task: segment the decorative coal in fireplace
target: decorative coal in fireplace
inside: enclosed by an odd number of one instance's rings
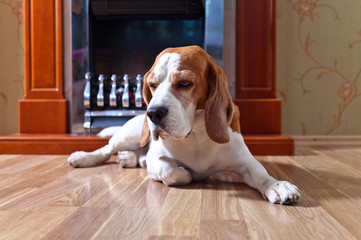
[[[167,47],[176,47],[190,45],[197,45],[203,47],[216,61],[218,65],[223,66],[223,24],[224,4],[223,0],[72,0],[72,75],[73,79],[72,116],[72,132],[81,121],[85,130],[95,132],[107,126],[122,125],[129,119],[136,115],[144,113],[146,108],[141,93],[144,74],[150,69],[157,54]]]

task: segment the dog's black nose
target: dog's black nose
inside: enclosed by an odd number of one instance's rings
[[[168,113],[168,109],[164,107],[156,107],[152,108],[149,108],[147,111],[147,115],[152,122],[156,124],[159,124],[162,120],[167,114]]]

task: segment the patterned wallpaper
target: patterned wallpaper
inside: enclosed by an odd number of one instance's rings
[[[293,135],[320,135],[337,134],[342,135],[361,134],[361,13],[361,0],[277,0],[277,75],[278,97],[283,100],[283,133]],[[0,134],[9,134],[18,132],[18,99],[23,97],[24,62],[22,0],[0,0],[0,28],[2,33],[0,37]]]
[[[361,24],[361,0],[277,0],[277,75],[278,95],[283,101],[283,132],[292,135],[336,135],[361,134]]]
[[[0,40],[0,135],[6,134],[10,134],[18,132],[18,99],[23,98],[24,88],[24,48],[22,4],[22,0],[0,0],[0,27],[1,31]]]

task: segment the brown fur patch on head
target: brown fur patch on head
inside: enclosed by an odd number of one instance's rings
[[[188,47],[171,49],[167,51],[178,53],[182,55],[181,63],[179,69],[181,71],[191,71],[196,76],[194,80],[194,88],[191,94],[196,105],[196,109],[205,109],[205,123],[208,136],[214,141],[218,143],[228,143],[230,138],[228,132],[228,128],[230,125],[233,131],[240,132],[239,116],[239,112],[230,95],[226,76],[223,71],[203,49],[197,46],[192,46]]]
[[[193,82],[193,87],[190,92],[192,97],[191,102],[195,104],[197,109],[205,109],[205,104],[208,92],[207,75],[208,75],[207,71],[208,61],[209,55],[201,48],[197,46],[190,46],[186,47],[176,48],[171,48],[167,49],[168,52],[173,53],[179,53],[182,57],[180,65],[178,69],[181,74],[179,76],[186,80],[188,79]]]
[[[185,108],[191,104],[196,104],[195,100],[196,90],[198,89],[197,78],[196,74],[193,71],[189,70],[183,70],[175,72],[174,72],[170,74],[170,79],[172,87],[170,91],[171,91],[174,96],[179,100],[184,108]]]

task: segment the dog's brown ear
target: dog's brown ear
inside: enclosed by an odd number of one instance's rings
[[[145,119],[144,121],[142,133],[140,143],[140,147],[142,147],[147,146],[145,145],[149,142],[150,136],[150,132],[149,127],[147,122],[147,118],[145,115]]]
[[[143,100],[144,99],[146,104],[148,105],[152,98],[152,95],[149,87],[147,82],[148,80],[149,74],[152,72],[150,71],[149,71],[145,74],[144,79],[142,92],[143,96]]]
[[[208,80],[209,92],[208,97],[206,101],[205,112],[205,124],[207,133],[210,138],[214,141],[218,143],[227,143],[231,140],[228,132],[228,128],[233,120],[234,109],[233,102],[228,89],[227,80],[225,75],[222,69],[215,64],[214,60],[210,58],[208,66]]]
[[[147,116],[145,116],[141,138],[140,145],[140,147],[144,147],[148,142],[150,138],[150,132],[149,127],[147,121]],[[148,105],[152,98],[152,95],[147,83],[147,79],[151,71],[150,71],[145,74],[142,92],[143,94],[143,99],[144,99],[146,104]]]

